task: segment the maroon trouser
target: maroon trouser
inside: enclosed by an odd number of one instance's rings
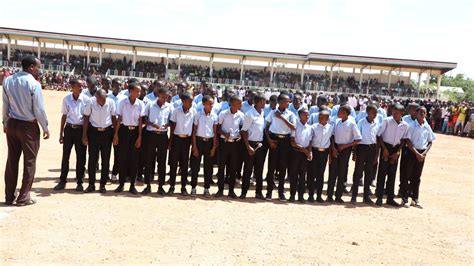
[[[40,144],[40,130],[38,124],[34,122],[23,121],[14,119],[9,119],[7,125],[7,136],[8,154],[5,172],[5,196],[6,202],[13,202],[15,199],[15,194],[18,178],[19,161],[22,153],[24,157],[24,164],[22,184],[17,199],[17,203],[22,203],[30,201],[30,191],[33,183],[36,167],[36,159]]]

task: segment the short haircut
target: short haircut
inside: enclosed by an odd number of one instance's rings
[[[107,96],[107,92],[103,89],[98,89],[95,94],[95,97],[102,97],[106,98]]]
[[[81,84],[81,81],[80,80],[76,78],[73,78],[69,80],[69,84],[72,85]]]
[[[92,76],[88,76],[86,79],[86,82],[94,84],[97,84],[97,82],[96,78]]]
[[[369,111],[369,110],[373,110],[377,111],[378,108],[377,107],[375,104],[371,104],[367,105],[366,109],[366,113],[370,112]]]
[[[260,93],[257,93],[254,98],[254,102],[265,101],[266,101],[266,99],[264,95]]]
[[[289,96],[288,95],[284,93],[280,93],[277,99],[278,103],[279,102],[283,100],[289,100]]]
[[[23,58],[21,62],[23,70],[27,70],[30,66],[35,66],[37,64],[37,60],[38,60],[35,56],[29,55]]]
[[[419,112],[419,111],[425,109],[423,110],[427,111],[426,107],[422,106],[418,106],[420,107],[417,107],[416,111]]]
[[[325,109],[324,109],[319,112],[319,116],[324,115],[330,116],[330,114],[329,110]]]
[[[113,80],[112,78],[112,83],[116,83],[120,84],[123,82],[118,78],[114,78]]]
[[[130,78],[128,81],[128,83],[137,83],[140,81],[136,78]]]
[[[141,88],[140,84],[139,84],[135,82],[131,82],[133,83],[129,83],[128,88],[129,91],[134,89],[135,88]]]
[[[394,110],[392,111],[399,111],[404,112],[404,108],[405,109],[403,105],[397,103],[397,104],[394,105],[392,109]]]
[[[231,96],[229,102],[230,103],[232,104],[234,101],[242,101],[242,98],[238,95],[235,94]]]
[[[180,96],[179,96],[182,101],[187,100],[192,98],[192,95],[187,91],[185,91],[181,93]]]
[[[274,95],[271,95],[269,99],[269,101],[275,101],[275,103],[278,99],[278,96]]]
[[[348,106],[350,105],[342,105],[339,107],[339,111],[343,110],[341,111],[343,111],[348,115],[350,115],[351,111],[350,107]]]
[[[410,103],[408,105],[409,108],[413,108],[413,109],[417,110],[420,106],[418,103],[414,102]]]
[[[169,89],[166,87],[160,87],[158,90],[158,94],[160,94],[169,93]]]
[[[303,107],[304,108],[300,108],[298,111],[298,116],[299,116],[303,113],[309,112],[309,110],[307,108]]]
[[[203,104],[209,102],[210,100],[214,100],[213,99],[210,95],[204,95],[202,98],[202,102]]]

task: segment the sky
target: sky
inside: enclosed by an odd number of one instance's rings
[[[284,1],[276,0],[184,0],[163,1],[131,0],[126,1],[112,0],[90,0],[74,1],[52,0],[23,0],[18,4],[14,1],[0,0],[1,6],[8,7],[8,12],[3,11],[0,17],[0,26],[5,27],[88,35],[220,47],[306,54],[311,52],[426,60],[434,61],[457,62],[458,68],[448,74],[453,75],[462,73],[474,79],[474,1],[470,0],[305,0]]]

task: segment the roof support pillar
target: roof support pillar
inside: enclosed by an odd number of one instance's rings
[[[302,64],[301,73],[301,77],[300,82],[302,86],[304,82],[304,75],[305,63]]]
[[[440,89],[442,78],[442,74],[439,74],[437,77],[437,86],[436,95],[436,99],[439,99],[440,95]]]
[[[137,51],[135,47],[133,47],[133,51],[132,64],[132,68],[134,72],[136,65],[136,63]]]
[[[11,52],[11,41],[10,37],[7,36],[7,58],[8,62],[10,60]]]
[[[99,49],[98,47],[99,51],[99,65],[102,65],[102,53],[103,51],[102,44],[99,44]]]
[[[166,50],[166,54],[165,67],[165,79],[168,79],[168,75],[169,63],[169,52],[170,51]]]
[[[274,70],[275,59],[272,59],[271,65],[270,80],[271,84],[273,82]]]
[[[88,42],[86,45],[87,51],[86,58],[86,62],[88,66],[90,63],[90,47]]]
[[[333,69],[336,64],[337,63],[335,63],[331,65],[330,70],[330,76],[329,89],[332,88],[333,78]]]
[[[360,68],[360,72],[359,83],[359,89],[361,92],[362,88],[363,72],[363,71],[367,66],[364,66]],[[355,67],[354,70],[355,72]]]
[[[41,59],[41,42],[39,38],[37,38],[38,43],[37,52],[37,58],[40,59]]]
[[[70,51],[70,46],[68,42],[66,40],[65,44],[66,42],[66,63],[69,63]]]
[[[246,58],[244,55],[240,61],[240,80],[242,87],[244,84],[244,61]]]
[[[427,73],[426,81],[426,85],[425,96],[427,92],[429,87],[431,76],[431,69],[429,73]]]
[[[421,76],[423,72],[423,70],[422,70],[418,73],[418,77],[417,92],[417,97],[419,98],[421,83]]]
[[[214,54],[211,54],[211,56],[209,60],[209,73],[211,79],[213,76],[213,64]]]
[[[178,62],[178,71],[182,70],[181,69],[181,51],[179,51]]]
[[[387,86],[389,90],[391,87],[391,81],[392,73],[392,69],[390,70],[389,71],[388,76],[389,74],[388,81],[388,86]]]

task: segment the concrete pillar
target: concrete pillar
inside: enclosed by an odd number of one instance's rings
[[[69,63],[70,51],[70,46],[66,41],[66,63]]]
[[[178,63],[178,71],[182,70],[181,69],[181,51],[179,52]]]
[[[390,70],[388,74],[389,75],[388,79],[389,77],[388,82],[388,89],[392,88],[391,87],[391,82],[392,70]]]
[[[442,79],[442,75],[440,73],[437,77],[437,86],[436,95],[436,99],[439,99],[440,95],[440,88]]]
[[[90,63],[90,47],[88,43],[86,45],[87,49],[86,60],[87,65],[91,64]]]
[[[300,83],[302,86],[304,82],[304,74],[305,64],[302,64],[301,72],[301,76]]]
[[[275,59],[272,59],[271,67],[270,78],[270,82],[273,82],[274,71],[274,67]]]
[[[362,87],[363,73],[364,68],[360,68],[360,72],[359,83],[359,88],[361,91]],[[354,69],[355,71],[355,68]]]
[[[330,76],[329,89],[333,88],[332,87],[333,79],[333,69],[334,65],[335,64],[331,65],[330,72]]]
[[[38,43],[37,52],[37,58],[40,59],[41,59],[41,43],[40,39],[37,39]]]
[[[211,56],[209,60],[209,70],[210,68],[209,73],[211,79],[213,76],[213,56],[215,55],[211,54]]]
[[[240,67],[241,65],[240,74],[240,80],[242,85],[243,85],[244,79],[244,65],[245,55],[240,61]]]
[[[102,55],[103,49],[101,44],[100,43],[98,48],[99,50],[99,65],[103,64],[102,63]]]
[[[431,69],[429,73],[427,73],[426,81],[426,85],[425,88],[426,86],[425,94],[426,96],[427,89],[428,91],[431,75]]]
[[[133,47],[133,51],[131,52],[133,52],[132,65],[132,69],[135,70],[136,64],[136,62],[137,52],[135,47]]]
[[[6,57],[7,55],[7,60],[10,60],[11,54],[11,39],[7,37],[7,53]]]
[[[420,71],[418,74],[418,78],[417,91],[417,97],[419,98],[420,93],[421,81],[421,76],[423,72],[424,71]]]

